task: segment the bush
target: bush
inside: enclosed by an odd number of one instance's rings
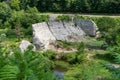
[[[69,70],[67,72],[64,77],[64,80],[71,80],[69,79],[78,80],[110,80],[111,76],[111,74],[105,67],[104,68],[102,64],[95,62],[92,61],[88,62],[84,64],[84,63],[80,65],[77,65]]]
[[[8,19],[9,19],[9,18],[11,15],[12,10],[11,9],[5,2],[1,2],[3,3],[0,3],[0,19],[2,19],[3,23]]]
[[[68,50],[71,50],[71,48],[77,48],[77,44],[79,44],[79,42],[72,42],[62,41],[58,41],[55,43],[59,46],[64,48]]]
[[[97,24],[98,28],[101,33],[101,39],[105,40],[105,42],[109,45],[116,45],[117,36],[120,32],[120,26],[119,28],[120,25],[119,20],[120,22],[120,18],[114,17],[96,17],[82,16],[78,16],[78,15],[74,18],[76,19],[91,20],[92,20]]]
[[[0,42],[7,40],[6,39],[6,34],[2,33],[0,36]]]
[[[86,61],[86,58],[87,54],[85,52],[85,44],[82,42],[78,44],[78,47],[76,52],[74,53],[63,54],[61,58],[63,60],[67,61],[71,64],[82,63]]]
[[[43,56],[43,55],[38,52],[34,52],[29,50],[27,51],[23,54],[17,49],[15,49],[13,53],[9,54],[9,52],[7,53],[3,52],[2,53],[0,49],[0,65],[1,63],[0,68],[0,79],[3,80],[3,79],[8,80],[8,79],[11,80],[39,80],[43,79],[43,80],[45,79],[56,80],[54,76],[53,75],[50,70],[52,66],[52,65],[51,61],[50,61]]]
[[[33,24],[41,22],[48,21],[49,20],[49,16],[47,15],[39,15],[39,13],[35,13],[34,11],[34,7],[31,12],[31,7],[30,10],[27,11],[27,13],[24,11],[23,10],[19,11],[13,11],[13,12],[9,20],[8,21],[9,25],[10,23],[9,27],[10,25],[12,29],[16,29],[14,28],[19,27],[17,26],[15,25],[18,25],[19,22],[19,26],[21,28],[24,29],[25,33],[24,31],[25,34],[23,34],[27,36],[32,35],[32,24]]]
[[[86,60],[86,56],[87,56],[85,52],[85,44],[82,42],[78,44],[77,53],[76,51],[75,60],[76,63],[81,63],[85,61]]]
[[[70,16],[66,15],[61,15],[63,16],[59,15],[55,20],[58,21],[66,21],[67,22],[72,20],[72,18]]]
[[[8,29],[6,35],[8,38],[16,38],[16,35],[14,30],[12,29]]]
[[[109,53],[111,56],[112,58],[110,59],[116,63],[120,63],[120,54],[119,50],[120,52],[120,47],[118,46],[113,46],[115,47],[110,47],[107,49],[109,52]]]
[[[75,55],[77,54],[73,53],[66,53],[68,54],[63,54],[61,58],[61,59],[66,61],[72,64],[72,63],[76,63],[74,61],[75,59]]]
[[[42,54],[44,55],[44,56],[50,59],[55,59],[56,55],[56,53],[54,51],[48,50]]]

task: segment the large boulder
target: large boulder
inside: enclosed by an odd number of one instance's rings
[[[74,22],[72,21],[68,22],[58,21],[60,22],[53,21],[45,22],[34,24],[32,25],[33,31],[33,43],[37,48],[37,49],[41,48],[45,49],[49,49],[50,48],[49,46],[51,45],[51,41],[53,43],[57,40],[71,42],[79,42],[85,40],[84,36],[87,35],[92,36],[96,36],[96,33],[98,29],[96,25],[93,21],[87,20],[78,20]]]
[[[33,41],[32,41],[34,45],[35,45],[37,49],[42,48],[46,48],[44,47],[49,44],[46,44],[50,42],[48,41],[55,41],[56,39],[51,32],[49,28],[47,23],[46,22],[42,22],[42,23],[33,24],[32,26],[33,30]]]
[[[75,22],[80,28],[81,26],[81,28],[87,35],[92,36],[96,36],[97,30],[98,32],[98,27],[97,26],[93,21],[89,20],[76,20]]]
[[[30,45],[33,46],[33,49],[31,50],[35,51],[36,49],[34,45],[28,41],[26,40],[22,40],[19,46],[19,48],[20,48],[22,53],[23,53],[27,50]]]

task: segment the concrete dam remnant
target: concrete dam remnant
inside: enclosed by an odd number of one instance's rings
[[[58,21],[53,21],[38,23],[32,25],[33,31],[33,43],[36,47],[37,49],[41,48],[41,47],[45,49],[49,49],[50,48],[50,44],[55,42],[57,40],[72,42],[74,42],[79,41],[79,42],[84,40],[84,36],[86,35],[91,36],[96,36],[96,31],[97,33],[98,29],[96,25],[93,21],[89,20],[75,20],[77,21],[72,22],[74,21],[66,22],[62,21],[56,22]]]

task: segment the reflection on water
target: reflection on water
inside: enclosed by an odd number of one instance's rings
[[[67,68],[60,66],[56,65],[54,69],[54,75],[58,77],[59,80],[62,80],[66,71],[67,71]]]
[[[55,76],[57,76],[59,80],[62,80],[65,73],[66,72],[62,72],[55,70],[54,71]]]

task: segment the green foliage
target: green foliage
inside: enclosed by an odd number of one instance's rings
[[[44,52],[43,55],[48,58],[51,59],[55,59],[56,55],[56,53],[55,52],[51,50],[48,50]]]
[[[17,76],[19,72],[19,70],[17,66],[14,66],[6,65],[0,69],[1,73],[0,71],[0,79],[3,80],[7,80],[7,79],[11,80],[15,80],[17,78],[16,74]],[[5,73],[6,73],[6,74],[5,75]]]
[[[102,30],[108,32],[106,31],[110,31],[108,30],[114,27],[116,27],[117,23],[116,24],[116,19],[114,18],[106,17],[103,17],[99,18],[97,22],[97,25],[99,28],[101,32]]]
[[[68,54],[63,54],[61,58],[61,59],[66,61],[70,63],[71,64],[75,63],[75,55],[77,54],[73,53],[66,53]]]
[[[113,67],[110,63],[109,65],[105,65],[108,70],[112,73],[111,79],[108,80],[119,80],[120,78],[120,68],[117,68]]]
[[[0,19],[0,28],[3,26],[2,21],[2,19]]]
[[[8,58],[8,55],[6,51],[0,46],[0,69],[8,63],[7,56]]]
[[[0,34],[6,34],[7,33],[7,29],[0,29]]]
[[[20,10],[20,0],[11,0],[10,5],[13,10]]]
[[[67,69],[71,67],[70,64],[64,61],[58,60],[54,60],[54,62],[55,66],[62,67]],[[65,71],[66,71],[66,70],[65,69]]]
[[[110,55],[112,56],[112,60],[117,63],[120,63],[120,47],[118,46],[112,46],[114,47],[110,47],[106,50],[108,50]]]
[[[71,21],[72,20],[70,16],[66,15],[61,15],[63,16],[59,16],[54,20],[59,21]]]
[[[2,51],[4,50],[0,50],[1,51],[3,52],[0,52],[0,65],[1,63],[0,68],[0,79],[3,80],[9,79],[10,80],[39,80],[43,79],[42,80],[50,78],[48,79],[52,80],[56,80],[54,76],[52,74],[50,70],[51,66],[52,68],[52,63],[40,53],[38,52],[34,52],[29,50],[24,53],[25,54],[21,53],[18,49],[15,49],[13,53],[9,53],[9,51],[6,53]]]
[[[6,35],[8,38],[16,38],[16,35],[13,29],[8,29]]]
[[[16,31],[20,33],[20,32],[23,33],[24,33],[23,36],[26,35],[27,36],[32,35],[32,24],[40,22],[47,21],[49,20],[49,16],[47,15],[39,15],[38,10],[37,12],[36,8],[30,8],[30,6],[26,12],[24,10],[18,11],[13,11],[13,12],[9,20],[8,19],[9,27],[11,26],[11,28],[16,30]],[[17,28],[19,27],[19,32]]]
[[[29,5],[26,11],[28,13],[39,13],[39,12],[36,7],[29,7]]]
[[[25,16],[25,12],[22,10],[20,11],[13,11],[11,16],[9,20],[8,20],[12,29],[15,29],[16,22],[20,22],[19,23],[21,26],[23,19],[24,21]]]
[[[69,70],[65,75],[64,78],[64,80],[98,80],[96,79],[101,80],[109,80],[111,77],[111,73],[104,67],[99,63],[91,61],[89,62],[81,65],[77,65]]]
[[[119,4],[120,6],[120,1],[118,0],[111,0],[113,1],[109,0],[33,0],[35,1],[31,0],[11,0],[11,2],[8,0],[7,1],[8,2],[6,3],[11,4],[11,8],[14,9],[19,10],[19,8],[22,9],[27,10],[28,5],[29,6],[32,7],[36,7],[39,11],[46,12],[72,12],[87,13],[85,12],[90,13],[120,13],[119,8],[120,10]],[[0,0],[0,2],[6,1],[7,0]]]
[[[79,54],[84,53],[85,45],[82,41],[78,46],[77,51],[78,56]]]
[[[85,48],[85,44],[82,42],[78,44],[78,47],[76,52],[65,54],[62,55],[61,59],[66,61],[70,63],[71,64],[82,63],[86,61],[86,57]]]
[[[78,46],[75,58],[75,62],[80,63],[84,62],[86,59],[85,46],[85,45],[82,41]]]
[[[96,17],[82,16],[76,16],[75,19],[91,20],[92,20],[96,23],[98,27],[100,32],[101,32],[101,39],[102,39],[109,45],[118,45],[117,41],[119,40],[118,37],[120,36],[118,35],[120,32],[120,26],[119,28],[120,25],[119,20],[120,22],[120,18],[112,17]]]
[[[2,33],[0,36],[0,42],[7,40],[6,39],[6,34]]]
[[[65,48],[69,50],[69,49],[73,48],[77,48],[77,47],[79,43],[80,42],[73,42],[61,41],[57,41],[56,44],[57,46]]]
[[[120,45],[120,37],[119,33],[116,37],[116,43],[119,47]]]
[[[3,3],[0,3],[0,19],[2,19],[3,23],[8,19],[9,19],[9,18],[11,15],[11,9],[5,2],[1,2]],[[0,27],[2,27],[1,25]]]
[[[75,2],[76,8],[75,6],[75,11],[78,12],[78,11],[81,12],[89,12],[90,10],[90,3],[89,5],[88,0],[76,0]]]
[[[48,1],[44,0],[38,0],[38,2],[36,1],[30,1],[31,4],[28,5],[32,5],[33,7],[33,5],[37,7],[39,11],[46,12],[44,11],[50,12],[48,11],[52,12],[50,11],[55,12],[72,12],[87,13],[85,12],[89,13],[87,12],[92,13],[119,13],[120,11],[119,12],[120,6],[119,8],[120,1],[118,0],[111,0],[113,1],[109,0],[46,0]],[[34,4],[35,2],[36,4],[36,5]]]

